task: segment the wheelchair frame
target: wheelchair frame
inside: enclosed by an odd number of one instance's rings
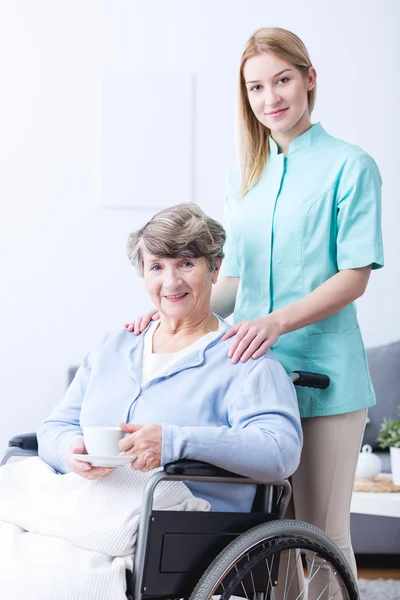
[[[288,480],[284,480],[267,483],[248,478],[202,462],[183,459],[165,466],[163,471],[154,472],[145,487],[139,521],[133,573],[127,572],[127,598],[135,600],[188,597],[211,562],[231,541],[255,526],[273,520],[283,520],[291,495],[291,486]],[[170,511],[153,511],[154,490],[161,481],[182,481],[251,484],[258,486],[251,513],[188,512]],[[16,435],[9,442],[9,447],[0,458],[0,467],[12,457],[31,457],[39,454],[36,433]],[[289,375],[295,385],[324,388],[329,386],[329,378],[324,375],[297,371]],[[173,555],[180,542],[183,547],[178,555]],[[152,552],[157,547],[157,553]]]
[[[183,459],[165,466],[163,471],[157,471],[152,474],[144,490],[139,522],[133,573],[127,576],[127,597],[142,600],[146,598],[186,597],[190,593],[213,558],[236,537],[254,526],[269,520],[283,519],[291,494],[291,487],[288,480],[272,482],[267,484],[235,474],[202,462]],[[258,486],[254,506],[258,503],[257,512],[243,513],[153,511],[154,490],[161,481],[184,481],[250,484]],[[195,571],[176,572],[176,562],[182,564],[182,559],[178,557],[168,561],[163,554],[163,547],[170,546],[169,538],[189,536],[191,545],[194,539],[189,534],[211,538],[195,549],[195,561],[192,553],[187,556],[188,544],[181,552],[185,557],[185,563],[195,562],[199,565]],[[39,455],[36,433],[16,435],[9,442],[9,447],[1,457],[0,466],[4,465],[12,457],[30,457]],[[222,544],[220,540],[215,550],[215,538],[224,538]],[[280,492],[274,500],[274,488],[280,488]],[[158,573],[153,570],[155,565],[159,565]],[[152,548],[157,548],[158,552],[152,555]],[[164,566],[166,561],[173,564]]]

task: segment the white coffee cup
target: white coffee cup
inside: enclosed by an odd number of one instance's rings
[[[87,426],[83,428],[84,441],[86,449],[89,455],[96,456],[104,456],[108,457],[113,456],[118,456],[121,451],[119,447],[119,441],[126,435],[119,427],[97,426]]]

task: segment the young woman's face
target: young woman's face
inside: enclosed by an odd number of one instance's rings
[[[270,53],[263,53],[247,60],[244,66],[243,72],[250,105],[257,119],[273,132],[286,133],[298,124],[301,119],[309,120],[307,96],[307,92],[315,87],[316,75],[315,70],[311,67],[306,75],[302,73],[291,64]]]

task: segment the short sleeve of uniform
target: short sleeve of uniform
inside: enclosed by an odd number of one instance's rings
[[[381,224],[381,178],[379,170],[374,160],[368,154],[364,153],[348,159],[343,169],[338,188],[337,223],[337,264],[339,270],[357,268],[372,265],[373,269],[382,268],[384,263]]]
[[[226,241],[224,245],[224,258],[222,263],[221,272],[222,275],[230,277],[240,277],[240,271],[237,253],[237,246],[235,245],[234,230],[233,224],[234,224],[233,208],[232,203],[235,201],[233,197],[231,178],[228,174],[227,181],[227,193],[224,206],[224,225],[226,232]]]

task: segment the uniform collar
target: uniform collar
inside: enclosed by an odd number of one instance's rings
[[[296,151],[310,148],[315,145],[318,140],[327,135],[321,124],[318,122],[309,129],[302,134],[290,142],[288,154],[291,154]],[[277,155],[279,151],[278,146],[270,135],[269,140],[270,155]]]

